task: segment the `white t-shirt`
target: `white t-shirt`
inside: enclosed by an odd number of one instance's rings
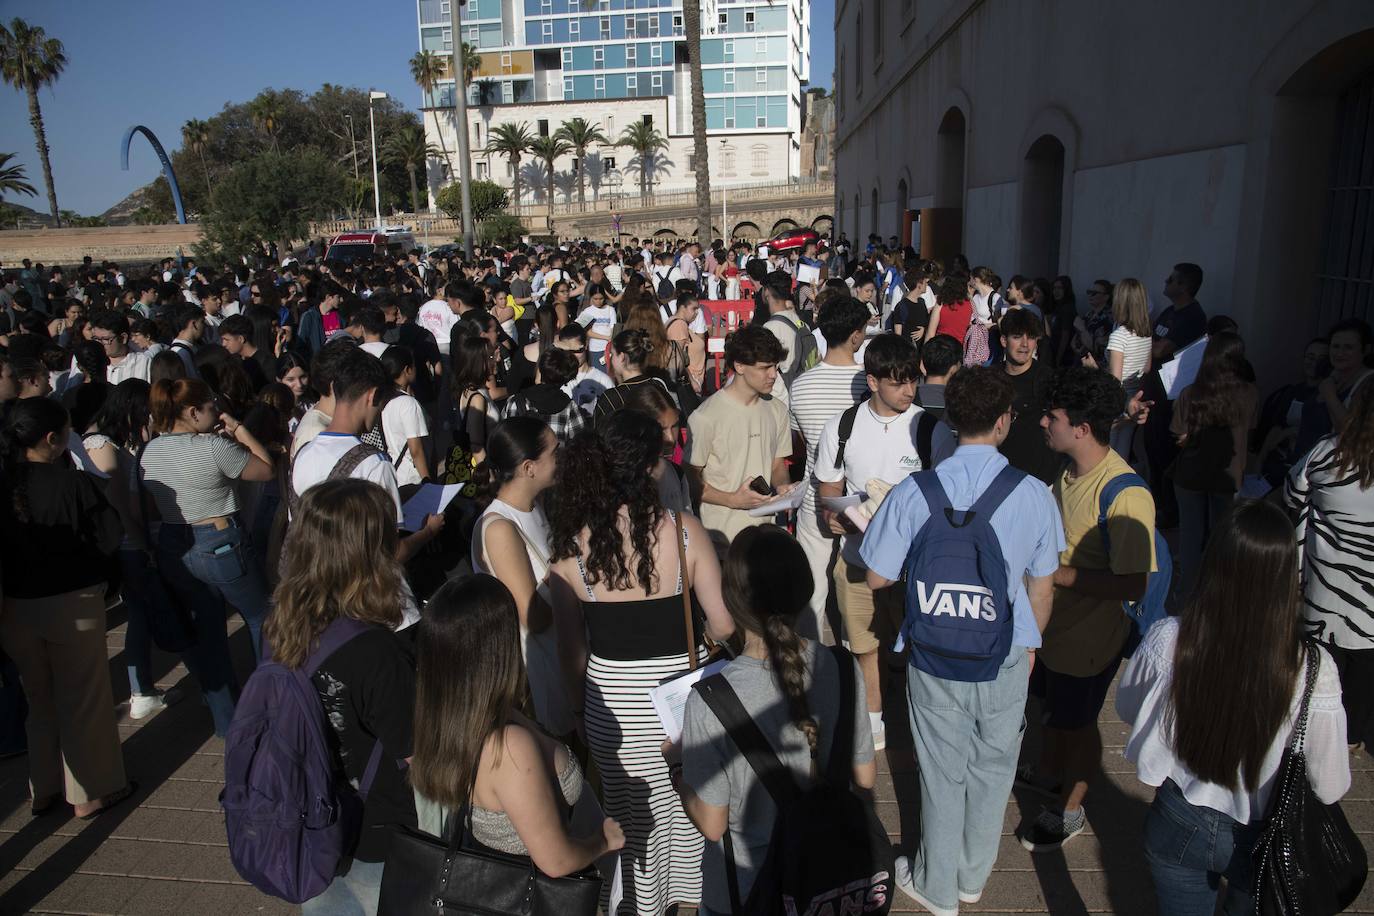
[[[360,348],[364,351],[380,359],[389,347],[387,343],[380,341],[364,342]]]
[[[1150,336],[1139,337],[1124,326],[1119,326],[1111,332],[1105,350],[1121,352],[1123,356],[1122,383],[1128,398],[1133,397],[1140,387],[1143,374],[1150,360],[1152,341]]]
[[[428,425],[422,408],[415,398],[406,394],[399,394],[386,404],[381,415],[382,428],[398,486],[404,486],[423,483],[408,446],[408,440],[412,438],[425,439],[429,434]]]
[[[870,479],[878,479],[895,486],[913,472],[923,469],[917,449],[918,421],[924,411],[914,404],[898,417],[879,419],[868,402],[859,407],[851,433],[846,444],[842,468],[834,468],[839,438],[839,426],[843,414],[838,414],[828,420],[822,433],[814,464],[814,476],[818,481],[831,483],[845,481],[847,493],[863,493]],[[846,563],[855,568],[866,568],[860,556],[862,532],[844,535],[842,553]],[[938,424],[932,437],[932,454],[942,452],[942,426],[944,438],[951,435],[947,427]]]
[[[442,354],[448,356],[451,329],[458,319],[445,299],[436,299],[426,302],[417,313],[416,323],[432,333]]]
[[[577,316],[577,322],[584,327],[609,337],[613,329],[617,316],[616,309],[608,304],[600,307],[586,306]],[[589,337],[588,344],[591,352],[600,353],[606,349],[608,340]]]
[[[613,380],[603,371],[589,365],[581,368],[575,378],[564,385],[562,389],[578,406],[583,408],[590,414],[596,400],[602,392],[614,386]]]
[[[324,431],[300,448],[294,462],[291,484],[296,494],[301,496],[311,487],[325,480],[338,462],[348,451],[361,442],[358,437],[344,433]],[[350,477],[369,480],[382,486],[390,495],[395,503],[398,525],[403,521],[403,517],[396,475],[390,461],[380,453],[364,459],[353,470]]]
[[[140,379],[146,382],[150,380],[151,357],[145,352],[130,351],[117,366],[112,362],[107,368],[107,382],[111,385],[116,385],[125,380],[132,378]]]
[[[697,315],[688,325],[690,331],[697,334],[706,334],[707,328],[705,309],[698,308]],[[667,304],[660,304],[660,314],[666,326],[673,321],[676,309],[676,301],[671,309]]]

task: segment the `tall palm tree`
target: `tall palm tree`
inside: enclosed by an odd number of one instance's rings
[[[683,0],[683,21],[689,61],[695,168],[695,182],[697,221],[697,240],[704,245],[709,244],[711,224],[711,202],[705,100],[701,53],[701,0]]]
[[[417,179],[417,172],[425,167],[430,157],[439,155],[440,151],[434,145],[427,142],[423,128],[411,125],[402,128],[391,135],[383,147],[382,156],[384,160],[405,167],[409,177],[412,212],[419,213],[419,201]]]
[[[197,118],[186,121],[182,128],[183,147],[197,154],[201,162],[207,187],[207,204],[212,190],[210,175],[205,157],[205,151],[209,144],[210,138],[209,124],[205,121]]]
[[[0,197],[11,193],[20,194],[31,197],[36,196],[37,192],[33,185],[28,181],[25,168],[22,164],[9,165],[16,154],[12,153],[0,153]]]
[[[410,69],[412,78],[425,94],[427,99],[427,106],[433,115],[441,150],[451,179],[456,176],[439,123],[438,114],[433,95],[437,84],[447,73],[446,62],[432,51],[424,50],[413,56],[410,61]]]
[[[283,105],[274,90],[265,90],[251,100],[248,107],[250,116],[255,125],[266,137],[272,150],[276,151],[278,147],[277,134],[283,115]]]
[[[585,208],[585,185],[586,159],[588,147],[593,144],[604,145],[611,145],[611,142],[597,124],[592,123],[581,117],[575,117],[563,123],[554,134],[568,143],[578,160],[577,179],[579,208]]]
[[[546,200],[548,207],[547,225],[549,233],[553,233],[553,204],[555,163],[558,158],[571,152],[572,148],[565,140],[555,134],[549,136],[536,138],[530,145],[529,150],[535,158],[543,161],[545,169],[546,191]]]
[[[527,121],[516,124],[506,122],[489,131],[485,153],[505,156],[511,164],[513,176],[512,189],[512,201],[518,207],[520,203],[520,166],[523,154],[530,151],[535,138],[531,132]]]
[[[469,42],[463,41],[461,47],[461,59],[463,71],[463,84],[464,88],[472,84],[475,76],[481,67],[481,57],[478,47]]]
[[[54,83],[68,62],[61,41],[47,37],[43,29],[15,17],[7,28],[0,24],[0,79],[15,88],[23,90],[27,97],[31,126],[34,132],[50,209],[50,214],[56,224],[61,225],[44,124],[38,97],[39,88]]]
[[[651,190],[654,157],[661,150],[666,150],[670,144],[652,124],[640,120],[632,122],[626,127],[615,145],[631,149],[639,160],[640,184],[641,198],[647,197]]]

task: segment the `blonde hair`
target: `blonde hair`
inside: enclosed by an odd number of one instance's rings
[[[350,478],[323,482],[306,491],[290,523],[281,560],[281,577],[274,594],[274,608],[264,625],[264,636],[276,661],[293,670],[304,664],[327,625],[340,616],[393,628],[402,621],[403,572],[396,556],[398,539],[393,498],[380,486],[367,480]]]
[[[1119,325],[1125,327],[1138,337],[1152,337],[1153,328],[1150,317],[1148,295],[1144,286],[1137,278],[1125,278],[1117,283],[1112,292],[1112,319]]]

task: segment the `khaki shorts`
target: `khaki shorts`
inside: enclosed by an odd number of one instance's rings
[[[893,585],[875,591],[867,585],[865,568],[848,566],[842,555],[837,555],[833,574],[838,605],[843,618],[850,649],[855,655],[866,655],[883,646],[891,648],[901,627],[904,615],[904,598],[901,585]]]

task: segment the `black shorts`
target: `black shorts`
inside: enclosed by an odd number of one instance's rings
[[[1029,682],[1029,693],[1042,701],[1042,724],[1047,727],[1064,730],[1076,730],[1096,723],[1103,707],[1112,682],[1121,662],[1119,656],[1101,672],[1092,676],[1080,677],[1054,672],[1037,657]]]

